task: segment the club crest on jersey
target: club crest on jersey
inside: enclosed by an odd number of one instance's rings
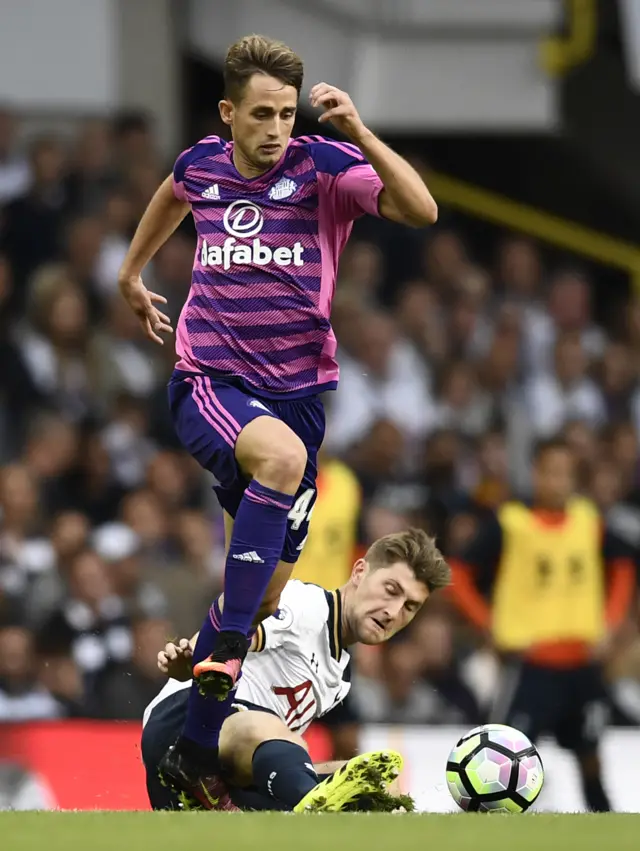
[[[291,179],[283,177],[269,190],[268,197],[272,200],[282,200],[289,197],[294,194],[298,187],[297,186],[296,182]]]
[[[277,620],[279,629],[287,629],[291,627],[294,619],[293,613],[288,606],[280,605],[272,617]]]

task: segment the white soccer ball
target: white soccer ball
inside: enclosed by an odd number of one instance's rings
[[[498,724],[488,724],[474,729],[461,738],[449,755],[446,768],[447,785],[453,798],[460,808],[468,812],[487,811],[515,813],[525,812],[536,800],[541,792],[544,780],[544,771],[542,761],[536,748],[524,734],[514,728]]]

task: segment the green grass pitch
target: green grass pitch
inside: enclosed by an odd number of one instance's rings
[[[394,851],[444,848],[456,851],[562,851],[574,848],[578,851],[637,851],[640,847],[640,815],[425,815],[344,814],[322,815],[175,813],[5,813],[0,813],[0,848],[4,851],[172,851],[265,851],[352,851],[356,849]]]

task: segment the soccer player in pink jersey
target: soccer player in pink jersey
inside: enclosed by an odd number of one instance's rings
[[[319,122],[330,122],[351,141],[337,142],[318,136],[291,138],[303,76],[303,62],[287,45],[253,34],[230,46],[224,66],[225,96],[219,105],[222,119],[231,129],[233,143],[209,136],[181,154],[170,175],[158,189],[141,220],[120,273],[120,289],[150,339],[162,344],[162,334],[172,332],[171,321],[157,306],[167,300],[145,288],[141,271],[190,210],[194,217],[198,238],[190,293],[177,324],[177,366],[168,388],[175,429],[185,447],[218,480],[215,489],[225,515],[228,544],[223,599],[216,602],[222,618],[210,617],[202,628],[195,652],[194,685],[182,743],[186,766],[207,754],[214,760],[217,741],[208,740],[202,718],[213,709],[208,694],[225,703],[236,684],[252,628],[277,608],[279,596],[302,549],[315,499],[316,461],[326,422],[319,394],[337,386],[336,341],[329,321],[339,259],[355,219],[366,213],[420,228],[437,220],[437,205],[417,172],[366,128],[348,94],[322,82],[311,89],[310,105],[324,110]]]

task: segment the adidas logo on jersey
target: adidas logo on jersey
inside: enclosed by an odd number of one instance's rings
[[[282,200],[293,195],[297,188],[298,188],[296,182],[288,178],[283,177],[269,190],[268,197],[272,200]]]
[[[201,198],[208,200],[220,200],[220,193],[218,184],[214,184],[210,186],[201,193]]]
[[[251,552],[239,553],[233,554],[233,558],[237,560],[254,563],[263,563],[263,561],[255,551],[249,551]]]
[[[270,413],[268,407],[261,402],[255,399],[248,400],[248,406],[258,408],[267,412]]]

